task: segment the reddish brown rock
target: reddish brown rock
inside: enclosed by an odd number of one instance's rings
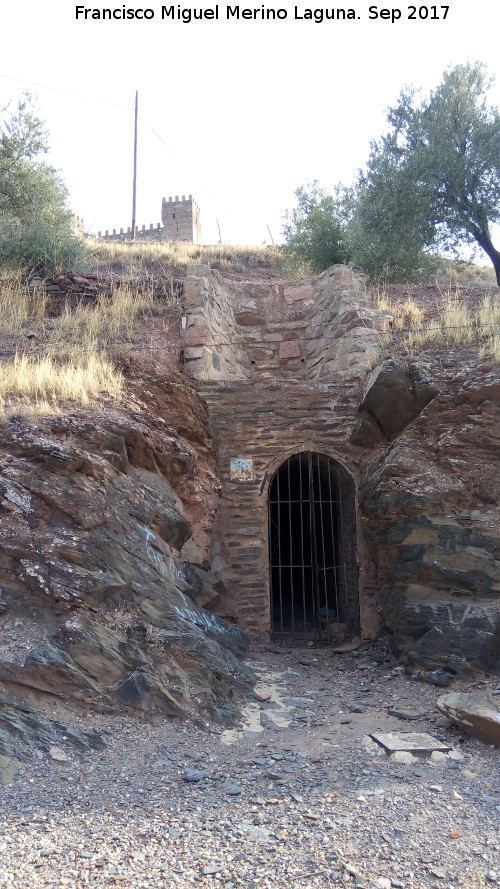
[[[310,299],[313,295],[314,291],[314,287],[310,284],[299,284],[295,285],[290,285],[284,288],[284,299],[289,303]]]
[[[299,343],[295,341],[282,341],[279,346],[279,358],[282,359],[295,358],[300,357],[301,351]]]
[[[414,668],[450,667],[455,672],[468,663],[493,672],[500,670],[500,480],[498,472],[498,455],[500,451],[500,400],[485,397],[496,393],[495,386],[485,387],[480,380],[471,380],[467,388],[456,394],[436,397],[392,445],[370,461],[361,495],[363,523],[371,554],[377,566],[379,609],[393,633],[396,649],[405,655]]]
[[[388,440],[393,440],[414,420],[428,403],[438,394],[439,390],[420,367],[414,363],[407,364],[390,359],[386,359],[377,366],[367,380],[365,394],[360,406],[361,413],[366,419],[371,418],[374,424]],[[361,427],[357,430],[357,443],[370,447],[373,442],[373,436],[365,423],[365,429]],[[366,428],[368,434],[363,437]]]
[[[151,381],[140,389],[143,407],[140,411],[118,406],[97,411],[76,412],[31,423],[18,417],[0,429],[0,570],[2,581],[0,620],[0,689],[42,704],[54,696],[70,706],[131,707],[141,710],[158,710],[182,717],[201,709],[216,715],[228,696],[247,688],[249,674],[238,659],[245,644],[241,631],[203,610],[194,600],[201,584],[187,558],[201,566],[208,560],[212,522],[217,503],[217,486],[205,405],[191,389],[173,384],[156,386]],[[199,596],[199,603],[216,605],[215,592]]]
[[[438,698],[437,705],[442,713],[456,725],[467,733],[489,744],[500,746],[500,689],[496,692],[481,690],[468,693],[450,693]]]

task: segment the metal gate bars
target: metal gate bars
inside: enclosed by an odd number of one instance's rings
[[[339,643],[351,638],[359,633],[359,612],[355,536],[355,498],[353,481],[343,467],[327,456],[311,452],[303,452],[288,458],[277,471],[270,486],[269,497],[270,606],[273,637],[285,642]]]

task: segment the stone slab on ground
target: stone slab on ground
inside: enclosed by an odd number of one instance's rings
[[[422,717],[422,713],[417,710],[400,708],[396,707],[388,707],[388,715],[394,716],[400,719],[411,720],[418,719]]]
[[[393,753],[399,751],[404,751],[412,753],[430,753],[434,751],[438,751],[447,752],[451,750],[451,746],[436,739],[427,733],[408,733],[391,732],[387,733],[373,733],[369,736],[389,753]]]

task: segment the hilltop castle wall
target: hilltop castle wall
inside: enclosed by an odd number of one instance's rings
[[[170,242],[183,241],[193,243],[199,243],[201,239],[201,222],[200,209],[191,194],[187,197],[183,194],[181,199],[177,196],[162,199],[162,222],[152,223],[135,228],[134,239],[157,242]],[[132,240],[132,229],[124,228],[108,230],[98,232],[98,237],[105,240],[114,241],[127,241]]]

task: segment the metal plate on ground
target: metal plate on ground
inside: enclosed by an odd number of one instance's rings
[[[403,751],[410,752],[414,754],[421,754],[430,753],[434,751],[447,752],[451,750],[451,746],[436,739],[427,733],[417,733],[392,732],[388,733],[374,733],[369,735],[373,740],[385,749],[387,753],[393,753],[399,751]]]

